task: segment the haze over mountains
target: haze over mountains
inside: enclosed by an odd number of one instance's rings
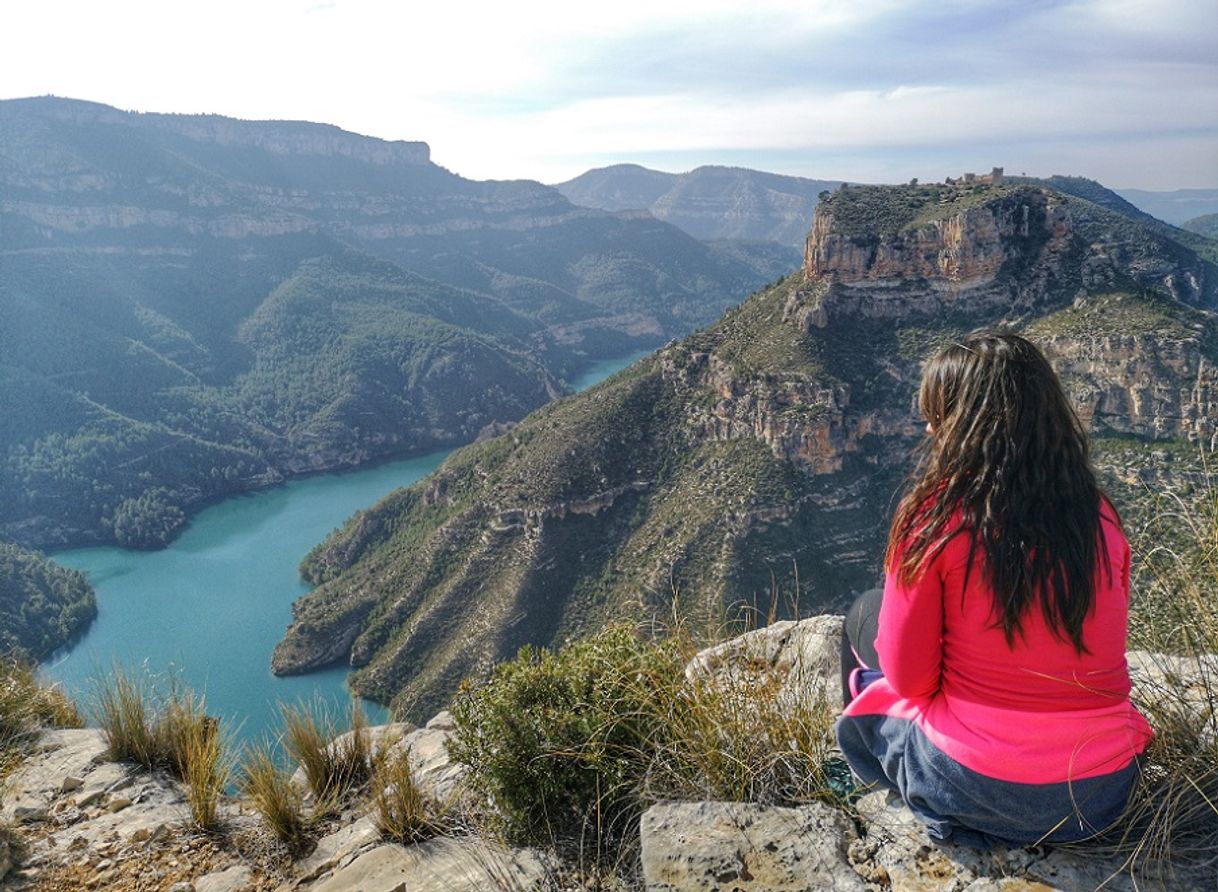
[[[7,410],[0,442],[0,536],[33,545],[104,541],[151,547],[168,541],[193,505],[292,475],[468,441],[490,425],[514,420],[563,391],[563,381],[590,359],[656,345],[710,322],[742,295],[790,267],[791,251],[770,246],[709,245],[645,214],[615,214],[574,206],[555,190],[534,182],[469,182],[432,163],[426,143],[386,142],[314,123],[240,121],[219,117],[127,113],[96,103],[48,98],[0,102],[0,398]]]
[[[588,171],[578,177],[554,186],[575,204],[612,211],[646,209],[657,218],[673,224],[700,239],[739,239],[776,242],[802,249],[819,193],[837,188],[841,183],[781,175],[734,167],[704,166],[682,174],[663,173],[632,164],[620,164]]]
[[[1200,216],[1218,213],[1218,189],[1186,189],[1167,191],[1153,191],[1133,189],[1116,189],[1117,193],[1142,210],[1166,222],[1179,225]]]

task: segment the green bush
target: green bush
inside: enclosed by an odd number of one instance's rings
[[[471,768],[473,788],[485,791],[504,832],[510,838],[525,841],[577,837],[591,824],[611,837],[627,831],[639,807],[638,791],[662,723],[650,706],[657,685],[670,685],[681,676],[683,663],[673,646],[646,641],[629,627],[612,626],[594,636],[566,645],[556,653],[525,646],[515,660],[499,664],[486,684],[464,684],[452,709],[457,727],[449,746],[453,758]]]

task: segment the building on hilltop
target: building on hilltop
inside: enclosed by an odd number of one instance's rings
[[[1001,185],[1004,180],[1004,169],[1000,167],[994,167],[989,175],[978,175],[968,171],[958,178],[947,177],[945,181],[946,185]]]

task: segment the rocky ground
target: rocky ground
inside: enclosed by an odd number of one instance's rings
[[[19,856],[0,843],[0,886],[21,892],[61,892],[98,889],[143,892],[297,892],[372,892],[621,889],[623,884],[600,885],[541,851],[505,847],[472,834],[436,838],[410,846],[385,842],[367,809],[353,808],[329,820],[316,844],[299,858],[290,858],[272,840],[249,804],[234,796],[222,803],[220,833],[192,832],[182,785],[166,775],[108,761],[100,730],[46,731],[33,755],[7,782],[0,818],[17,826],[25,851]],[[916,890],[920,892],[1081,892],[1085,890],[1210,890],[1218,888],[1218,877],[1177,873],[1158,879],[1132,878],[1119,860],[1092,852],[1037,847],[990,852],[933,844],[913,815],[888,793],[874,792],[860,798],[849,812],[817,802],[793,808],[726,802],[662,802],[653,805],[640,819],[641,858],[634,872],[647,892],[802,892],[806,890]],[[686,673],[780,673],[789,697],[832,695],[836,681],[840,617],[825,616],[771,625],[698,654]],[[422,728],[399,724],[374,728],[374,741],[405,749],[422,788],[442,802],[466,792],[464,770],[450,761],[445,743],[454,726],[443,712]]]

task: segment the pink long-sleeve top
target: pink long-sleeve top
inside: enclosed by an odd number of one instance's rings
[[[1130,682],[1125,656],[1128,612],[1130,548],[1117,520],[1102,511],[1103,539],[1112,571],[1108,575],[1101,560],[1097,572],[1095,605],[1083,624],[1084,655],[1051,632],[1038,605],[1026,613],[1012,647],[1007,644],[978,553],[965,587],[970,537],[959,534],[933,559],[918,582],[906,587],[890,572],[886,579],[876,644],[884,677],[866,688],[844,711],[853,716],[881,714],[915,721],[933,745],[957,762],[990,778],[1023,783],[1053,783],[1102,775],[1123,768],[1144,748],[1154,732],[1129,700]]]

